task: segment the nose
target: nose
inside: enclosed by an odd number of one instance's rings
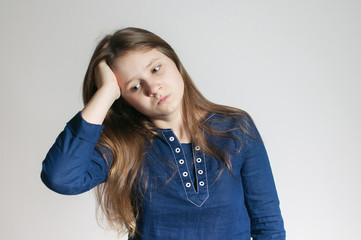
[[[159,91],[161,88],[161,84],[157,81],[153,81],[155,82],[148,83],[148,96],[153,97],[157,95],[159,95]]]

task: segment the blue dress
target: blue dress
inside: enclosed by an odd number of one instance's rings
[[[140,216],[137,222],[137,228],[141,235],[137,235],[132,239],[153,240],[248,240],[252,237],[256,240],[285,239],[285,232],[277,194],[267,154],[261,138],[252,120],[247,120],[250,125],[250,130],[255,133],[256,138],[244,134],[230,117],[217,114],[210,114],[205,123],[211,125],[214,129],[223,130],[233,129],[231,133],[240,141],[231,138],[206,136],[210,143],[220,149],[229,149],[233,174],[223,165],[225,171],[219,172],[222,167],[221,162],[212,156],[205,154],[199,146],[180,143],[172,129],[159,129],[160,137],[155,137],[153,147],[149,148],[143,162],[144,170],[148,179],[148,186],[140,206]],[[80,111],[74,118],[69,121],[54,143],[43,162],[41,177],[46,186],[58,193],[71,195],[85,192],[106,181],[108,172],[110,167],[95,146],[104,126],[87,123],[81,116]],[[237,152],[241,142],[241,151]]]

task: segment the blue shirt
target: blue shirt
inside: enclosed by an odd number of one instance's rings
[[[251,236],[256,240],[285,239],[285,233],[276,190],[269,162],[265,148],[260,136],[252,120],[248,119],[250,125],[257,138],[253,138],[243,133],[237,126],[235,122],[228,117],[216,114],[210,114],[205,122],[218,130],[235,129],[231,132],[241,143],[241,151],[237,153],[239,142],[231,138],[207,136],[208,141],[220,149],[229,149],[233,174],[229,172],[225,166],[223,172],[219,174],[222,165],[220,161],[211,156],[204,153],[200,147],[192,144],[181,144],[171,129],[158,129],[162,136],[154,138],[153,147],[149,148],[143,162],[145,172],[148,179],[148,186],[141,204],[140,217],[137,223],[137,228],[142,235],[138,235],[133,239],[154,240],[177,240],[181,239],[194,240],[249,240]],[[77,194],[85,192],[106,181],[108,172],[110,167],[95,146],[104,126],[87,123],[81,116],[80,111],[73,119],[69,121],[54,143],[43,162],[43,169],[41,175],[43,182],[51,189],[62,194]]]

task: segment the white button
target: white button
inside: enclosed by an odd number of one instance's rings
[[[186,187],[188,188],[192,185],[189,183],[190,182],[186,183]]]
[[[197,146],[196,145],[195,150],[199,151],[201,149],[199,148],[201,147]]]
[[[184,160],[182,159],[180,159],[179,162],[179,164],[184,164]]]
[[[170,137],[169,139],[170,141],[174,141],[174,137]]]
[[[177,153],[181,152],[180,151],[180,148],[176,148],[175,151]]]
[[[201,174],[199,175],[203,174],[203,170],[198,170],[198,174]]]
[[[200,181],[199,184],[200,186],[204,186],[204,182],[202,181]]]
[[[201,161],[201,158],[198,158],[196,159],[197,163],[201,163],[202,159]]]
[[[188,173],[187,172],[183,172],[183,176],[186,177],[188,176]]]

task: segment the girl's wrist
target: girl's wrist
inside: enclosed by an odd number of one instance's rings
[[[121,94],[120,93],[120,89],[118,85],[119,84],[105,84],[98,89],[98,90],[104,97],[109,98],[110,101],[112,101],[112,103],[119,98]]]

